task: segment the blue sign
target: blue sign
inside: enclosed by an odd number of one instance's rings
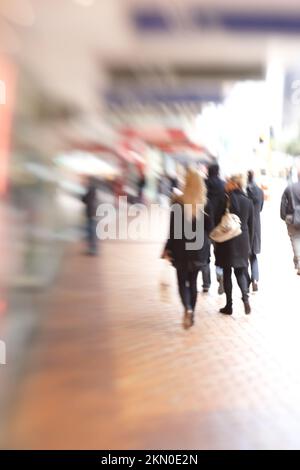
[[[154,7],[147,9],[145,8],[134,11],[132,15],[134,26],[140,33],[173,33],[181,30],[183,26],[191,30],[200,30],[204,31],[216,29],[234,33],[262,33],[266,34],[271,33],[291,34],[300,33],[300,13],[283,13],[268,11],[263,11],[211,10],[200,8],[187,9],[183,16],[180,20],[169,11]]]
[[[221,91],[190,91],[181,91],[183,92],[175,91],[174,92],[168,91],[138,91],[127,93],[116,91],[110,91],[105,94],[105,98],[106,102],[112,105],[122,106],[126,106],[137,103],[144,105],[155,104],[166,104],[166,105],[191,103],[192,104],[210,102],[222,102],[222,96]]]

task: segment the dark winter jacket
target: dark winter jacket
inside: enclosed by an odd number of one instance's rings
[[[213,214],[216,214],[217,212],[218,207],[223,203],[225,195],[225,183],[218,176],[214,176],[212,177],[208,177],[206,181],[207,193],[207,199],[209,200]],[[216,225],[216,220],[214,220],[214,221]]]
[[[175,267],[189,270],[200,269],[209,263],[210,255],[210,245],[209,234],[213,227],[213,219],[210,202],[208,202],[202,214],[196,220],[195,216],[191,221],[185,216],[183,206],[180,202],[176,202],[172,205],[170,217],[170,226],[169,237],[165,246],[165,249],[170,256]],[[198,239],[202,241],[201,246],[194,249],[189,249],[187,244],[195,242],[196,236],[190,239],[185,235],[189,233],[185,231],[185,229],[192,230],[194,234],[198,230],[197,235]],[[176,230],[183,235],[178,238]]]
[[[253,221],[253,206],[252,202],[245,193],[239,190],[235,190],[229,194],[230,208],[230,212],[235,214],[240,218],[242,231],[241,235],[222,243],[216,243],[216,265],[223,268],[228,267],[248,267],[248,261],[253,241],[254,226]],[[219,223],[226,210],[226,196],[217,211],[216,216],[217,223]]]
[[[247,188],[247,193],[248,197],[252,200],[254,212],[254,224],[253,231],[254,231],[252,247],[252,254],[256,254],[260,253],[261,249],[261,223],[260,214],[263,208],[264,200],[264,194],[257,184],[253,182],[253,183],[249,184]]]
[[[288,186],[285,190],[282,196],[281,202],[280,215],[282,219],[282,220],[286,221],[287,216],[292,215],[293,215],[294,211],[294,207],[292,197],[291,190],[293,193],[293,197],[295,205],[300,205],[300,181],[298,182]]]
[[[87,191],[85,195],[82,198],[83,203],[86,205],[86,214],[87,218],[92,218],[96,216],[97,204],[98,204],[97,197],[97,191],[95,186],[90,186]]]

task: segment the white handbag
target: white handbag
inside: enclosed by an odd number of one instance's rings
[[[228,201],[225,213],[222,218],[220,222],[212,231],[209,236],[212,240],[218,243],[222,243],[226,241],[230,240],[238,236],[242,233],[241,227],[241,223],[240,219],[237,215],[230,212],[229,207],[229,199]]]

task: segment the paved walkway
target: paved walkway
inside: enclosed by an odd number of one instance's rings
[[[159,290],[160,244],[104,243],[98,259],[82,257],[77,246],[72,249],[50,301],[40,334],[32,349],[28,369],[22,382],[6,434],[5,448],[95,448],[118,449],[138,448],[219,449],[300,448],[300,324],[299,295],[300,279],[292,270],[292,256],[284,225],[278,219],[278,206],[265,210],[263,223],[264,245],[260,291],[251,297],[253,312],[250,316],[244,316],[242,303],[236,290],[235,311],[231,318],[216,313],[225,300],[217,295],[217,285],[212,286],[210,294],[200,294],[195,326],[187,332],[180,327],[182,314],[175,286],[168,293]]]

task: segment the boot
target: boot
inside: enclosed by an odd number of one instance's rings
[[[224,307],[219,310],[221,314],[231,315],[233,312],[232,305],[232,301],[231,299],[227,299],[227,301],[225,307]]]
[[[245,314],[250,314],[251,312],[251,308],[250,304],[248,300],[245,300],[244,302],[244,306]]]
[[[224,276],[218,276],[218,280],[217,278],[219,284],[218,289],[218,294],[221,295],[224,293],[223,277]]]
[[[193,327],[194,321],[194,312],[190,309],[186,309],[188,310],[185,310],[183,321],[183,325],[184,329],[189,329],[192,325]]]
[[[258,285],[257,281],[253,280],[255,281],[252,281],[252,288],[253,292],[257,292],[258,290]]]

